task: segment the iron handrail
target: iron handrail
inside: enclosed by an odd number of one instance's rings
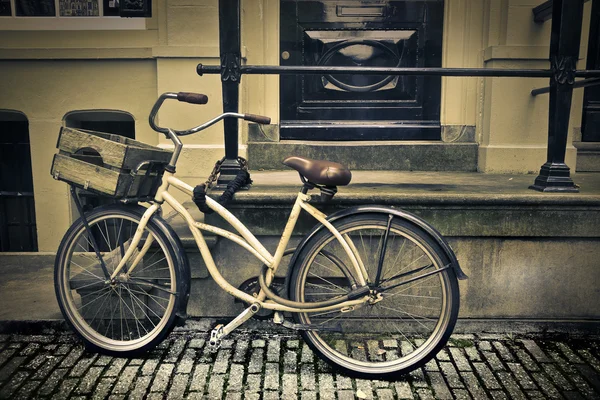
[[[556,74],[550,69],[512,69],[490,68],[435,68],[431,67],[423,68],[377,67],[311,66],[267,66],[245,65],[240,67],[239,74],[263,74],[267,75],[278,74],[347,74],[378,75],[405,75],[412,76],[416,75],[429,76],[452,76],[459,77],[463,76],[482,77],[516,77],[549,78]],[[197,69],[198,75],[209,74],[222,74],[222,67],[218,65],[208,65],[198,64]],[[600,78],[600,70],[576,70],[573,77],[594,78]]]
[[[590,79],[586,79],[579,81],[574,82],[572,86],[574,90],[576,88],[581,88],[591,86],[600,85],[600,78],[588,78]],[[548,86],[546,87],[538,88],[531,91],[531,96],[536,96],[540,94],[549,93],[551,88],[552,87]]]

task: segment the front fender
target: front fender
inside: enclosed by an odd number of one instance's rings
[[[178,235],[168,223],[156,212],[151,219],[164,234],[168,238],[169,244],[173,250],[177,270],[181,286],[178,292],[179,301],[177,307],[176,314],[179,320],[178,323],[183,323],[187,317],[187,306],[190,294],[191,275],[189,261],[183,245]],[[130,209],[141,216],[147,210],[143,206],[137,205],[130,205]]]

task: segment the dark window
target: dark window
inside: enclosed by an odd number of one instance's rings
[[[55,0],[15,0],[16,12],[16,16],[56,16],[55,5]]]
[[[135,139],[135,122],[132,116],[128,113],[117,111],[75,111],[67,114],[65,118],[65,126],[75,128],[111,133]]]
[[[128,138],[135,139],[135,122],[133,118],[130,114],[119,111],[97,111],[76,111],[68,113],[65,117],[64,122],[67,127],[104,132],[120,135]],[[105,197],[78,189],[79,194],[86,211],[102,205],[114,203],[113,198]],[[73,218],[78,218],[78,215],[74,215]]]
[[[0,251],[37,251],[37,239],[31,156],[28,125],[28,121],[23,114],[16,112],[0,112]]]
[[[0,16],[11,16],[12,14],[12,12],[10,0],[0,0]]]

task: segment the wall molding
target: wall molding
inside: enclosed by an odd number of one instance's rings
[[[549,52],[550,46],[516,46],[496,45],[487,47],[483,52],[483,60],[486,62],[497,60],[536,60],[549,61]],[[582,46],[579,53],[580,55],[579,59],[582,59],[582,55],[585,55],[585,47]]]

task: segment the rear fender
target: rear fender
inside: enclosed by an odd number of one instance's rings
[[[362,205],[338,211],[328,216],[327,220],[332,223],[336,221],[351,215],[367,213],[392,214],[397,217],[405,220],[417,226],[422,229],[433,238],[436,243],[440,246],[450,261],[458,279],[463,280],[469,278],[461,269],[455,254],[449,245],[440,233],[429,224],[419,217],[409,212],[385,206],[371,205]],[[309,234],[308,233],[297,247],[292,257],[286,278],[288,293],[290,293],[291,287],[291,275],[300,253],[312,237],[314,237],[320,230],[325,229],[324,225],[318,223]]]

